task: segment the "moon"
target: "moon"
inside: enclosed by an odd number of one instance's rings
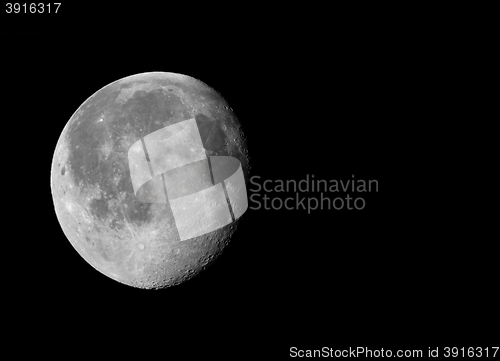
[[[207,157],[232,157],[239,161],[244,180],[249,180],[249,160],[245,137],[238,119],[223,97],[215,90],[201,81],[186,75],[161,72],[151,72],[133,75],[116,81],[100,89],[83,102],[63,128],[54,152],[51,168],[51,190],[57,218],[67,239],[86,262],[104,275],[121,283],[138,288],[163,288],[179,284],[193,277],[216,259],[234,236],[241,221],[241,217],[217,229],[186,239],[180,236],[172,207],[167,203],[143,202],[137,198],[130,172],[129,150],[148,135],[175,124],[189,121],[197,127]]]

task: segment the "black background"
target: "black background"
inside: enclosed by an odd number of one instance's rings
[[[104,333],[133,336],[147,343],[156,338],[170,348],[174,337],[189,345],[191,353],[201,340],[213,340],[216,350],[241,344],[247,352],[265,349],[286,357],[288,348],[312,340],[316,347],[333,346],[338,331],[350,342],[361,342],[367,334],[376,339],[385,337],[382,329],[397,335],[400,329],[415,333],[427,320],[434,325],[450,313],[466,271],[448,271],[455,264],[436,243],[440,236],[427,228],[433,219],[417,208],[415,199],[422,196],[414,182],[423,175],[414,170],[421,148],[412,148],[423,117],[423,104],[433,103],[426,82],[436,60],[420,50],[423,45],[418,31],[395,32],[399,27],[360,28],[357,23],[315,20],[307,16],[278,22],[265,18],[241,25],[237,18],[211,19],[205,22],[189,21],[182,27],[161,24],[156,17],[135,23],[128,11],[100,16],[91,12],[74,12],[69,18],[15,21],[5,25],[3,47],[11,97],[5,105],[14,117],[11,124],[22,129],[29,150],[23,150],[36,170],[26,183],[36,182],[33,193],[37,206],[29,214],[35,225],[21,240],[27,276],[20,282],[30,295],[21,301],[30,326],[40,330],[53,323],[68,331],[86,326],[102,329]],[[233,241],[219,259],[205,271],[185,284],[157,291],[135,289],[111,280],[92,268],[73,249],[58,224],[50,192],[50,163],[60,132],[79,106],[97,90],[125,76],[148,71],[165,71],[189,75],[210,85],[225,98],[242,124],[248,143],[252,174],[265,179],[304,179],[307,174],[324,179],[378,179],[379,193],[365,194],[366,208],[361,211],[328,211],[248,210]],[[20,164],[16,171],[25,172],[25,164]],[[138,18],[150,12],[143,10]]]

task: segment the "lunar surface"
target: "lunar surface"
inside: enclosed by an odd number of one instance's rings
[[[225,171],[226,179],[237,167],[241,174],[240,184],[249,178],[249,161],[244,135],[236,116],[221,95],[207,85],[191,77],[179,74],[154,72],[139,74],[113,82],[96,92],[81,105],[64,127],[55,150],[51,170],[51,188],[57,217],[64,233],[78,253],[92,266],[103,274],[121,283],[140,288],[162,288],[178,284],[194,276],[217,258],[233,236],[241,219],[241,202],[246,194],[219,179],[220,202],[228,202],[230,212],[221,213],[226,221],[203,232],[186,222],[180,227],[180,217],[187,220],[196,208],[200,216],[210,213],[192,202],[188,204],[183,198],[177,198],[178,210],[162,196],[166,178],[153,178],[154,155],[149,158],[145,147],[147,161],[134,165],[131,173],[131,154],[141,154],[141,145],[153,147],[150,142],[156,134],[162,135],[176,129],[197,129],[195,142],[198,159],[222,160],[222,166],[230,164],[232,172]],[[187,186],[201,192],[205,185],[179,182],[178,173],[171,175],[171,187],[180,197],[194,192],[185,191]],[[184,174],[199,174],[208,187],[214,183],[214,175],[210,178],[199,163],[183,170]],[[142,166],[147,171],[149,165],[151,176],[140,180],[136,168]],[[147,202],[148,192],[157,195],[154,201]],[[151,178],[148,187],[137,188]],[[194,146],[185,147],[184,152],[194,151]],[[236,203],[232,197],[236,194],[241,196]]]

